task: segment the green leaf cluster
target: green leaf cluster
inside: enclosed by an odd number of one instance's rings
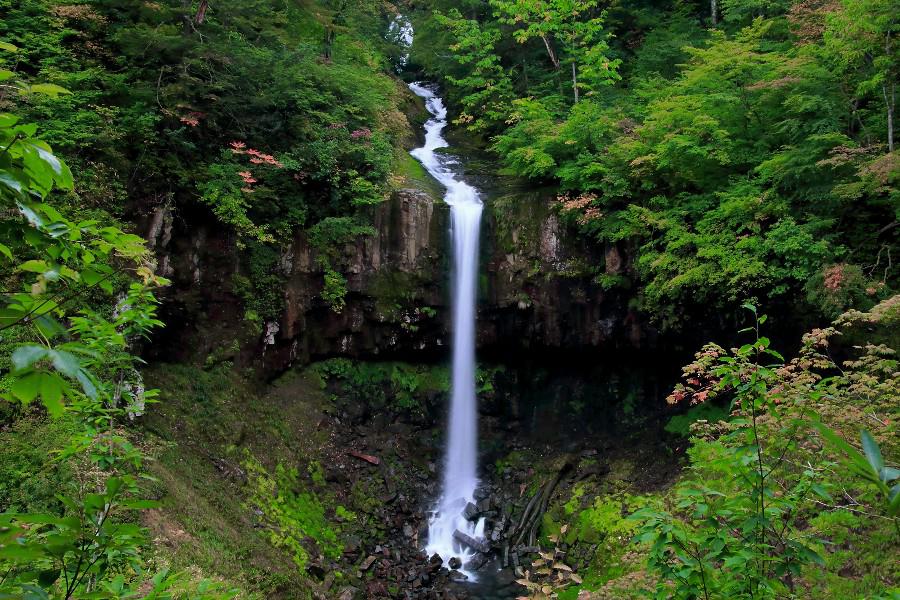
[[[413,49],[413,59],[448,84],[461,122],[473,126],[485,137],[508,173],[560,187],[559,210],[567,221],[598,246],[614,245],[631,249],[639,305],[664,328],[683,328],[685,314],[704,319],[734,313],[744,297],[754,297],[802,313],[835,317],[849,307],[870,308],[897,288],[897,270],[886,266],[886,255],[897,243],[900,166],[894,144],[896,86],[898,82],[898,19],[887,0],[842,0],[833,7],[794,1],[720,2],[711,21],[707,6],[676,3],[668,8],[613,5],[603,8],[592,2],[497,1],[467,12],[444,10],[445,2],[432,0],[433,16],[423,16],[429,30],[445,28],[438,41],[455,52],[456,64],[420,55],[430,50],[429,41]]]
[[[835,543],[849,534],[840,515],[847,514],[845,493],[860,499],[856,513],[866,517],[855,525],[873,545],[900,534],[897,518],[897,470],[885,464],[881,446],[892,448],[892,419],[882,424],[881,445],[867,429],[861,432],[861,452],[833,430],[856,427],[874,406],[886,406],[893,419],[898,408],[888,400],[897,381],[896,373],[882,371],[884,357],[894,354],[883,346],[866,348],[860,358],[843,362],[841,375],[825,376],[839,367],[828,356],[828,342],[839,330],[816,330],[805,338],[804,350],[787,364],[759,331],[766,318],[747,305],[754,319],[751,342],[729,352],[709,344],[685,370],[689,385],[677,387],[673,401],[703,401],[714,396],[731,401],[730,418],[718,423],[697,422],[692,428],[689,474],[665,497],[651,502],[630,517],[640,526],[635,540],[647,553],[647,567],[658,576],[656,598],[777,598],[791,596],[812,582],[827,581],[829,586],[839,585],[821,574],[824,568],[835,568],[830,555],[839,551]],[[873,313],[848,313],[839,321],[843,326],[868,317],[870,326],[877,325],[897,301],[893,299],[879,305]],[[868,582],[867,592],[888,593],[885,583]]]
[[[343,543],[339,540],[340,528],[327,517],[325,506],[313,491],[299,491],[297,469],[278,464],[273,475],[269,473],[255,460],[249,459],[244,462],[250,480],[251,492],[246,505],[262,515],[262,520],[268,529],[270,541],[276,546],[289,550],[298,569],[305,569],[310,558],[310,553],[314,547],[326,557],[333,560],[339,557],[343,550]],[[335,508],[337,516],[343,519],[352,518],[352,514],[340,505]]]

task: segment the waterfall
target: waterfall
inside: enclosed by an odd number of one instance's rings
[[[456,530],[476,538],[483,538],[484,520],[472,524],[462,514],[467,502],[473,502],[477,484],[477,402],[475,390],[475,321],[480,222],[483,206],[477,190],[460,179],[453,170],[454,162],[448,157],[436,154],[435,150],[449,146],[442,133],[447,124],[445,107],[441,98],[428,88],[414,82],[408,87],[424,100],[431,117],[425,124],[425,145],[410,152],[446,189],[445,200],[451,209],[452,274],[452,374],[447,446],[444,467],[442,494],[430,523],[426,550],[429,555],[437,553],[447,562],[452,556],[460,557],[464,564],[473,554],[472,550],[461,545],[453,538]]]
[[[388,41],[396,42],[404,51],[395,65],[396,70],[400,72],[407,66],[409,59],[409,53],[413,40],[413,27],[409,20],[403,15],[397,15],[389,24],[387,36]]]

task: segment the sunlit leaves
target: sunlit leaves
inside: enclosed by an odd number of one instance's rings
[[[453,35],[453,56],[464,68],[464,75],[459,78],[448,74],[448,80],[461,91],[464,111],[458,118],[457,122],[474,131],[484,130],[508,119],[513,94],[511,79],[495,49],[502,36],[498,25],[489,23],[481,24],[477,20],[464,18],[458,10],[452,9],[445,15],[436,13],[434,18]]]
[[[161,324],[155,317],[154,288],[166,283],[150,268],[148,251],[142,239],[113,226],[92,220],[72,221],[54,206],[54,195],[74,189],[70,169],[37,135],[37,127],[8,114],[0,114],[0,197],[4,205],[4,244],[0,246],[7,286],[0,309],[0,331],[15,329],[12,339],[29,340],[15,346],[9,357],[12,369],[5,378],[4,400],[27,405],[38,401],[53,419],[68,418],[76,431],[57,459],[65,461],[75,457],[93,465],[93,479],[103,487],[76,499],[59,496],[66,509],[64,514],[1,514],[0,523],[0,597],[45,598],[90,597],[84,583],[101,581],[109,569],[127,568],[139,573],[138,548],[144,539],[140,526],[109,519],[122,501],[132,501],[137,489],[134,476],[126,473],[140,467],[142,454],[122,435],[113,434],[115,420],[126,412],[123,401],[139,406],[154,395],[124,384],[139,360],[129,348],[130,340]],[[66,92],[56,85],[16,83],[20,92],[54,95]],[[88,294],[107,303],[101,315],[84,299]],[[120,303],[114,299],[114,292],[123,292]]]
[[[858,450],[834,431],[821,422],[815,422],[814,427],[826,442],[841,453],[844,463],[850,471],[863,480],[875,485],[883,496],[886,504],[888,513],[893,516],[900,516],[900,480],[900,469],[885,465],[880,447],[869,431],[863,429],[860,433],[860,439],[863,452]]]
[[[91,374],[84,369],[79,359],[71,352],[64,349],[28,344],[17,347],[11,357],[14,368],[13,374],[16,378],[11,388],[12,395],[18,400],[27,404],[40,397],[44,405],[53,416],[60,416],[63,408],[62,401],[64,396],[73,393],[66,379],[79,383],[82,392],[89,398],[96,399],[97,389]]]
[[[66,190],[72,188],[72,175],[68,167],[54,155],[47,144],[32,137],[36,133],[33,125],[16,125],[14,120],[7,119],[11,124],[6,126],[0,125],[0,146],[6,150],[0,156],[0,196],[24,199],[29,193],[42,198],[54,187]]]

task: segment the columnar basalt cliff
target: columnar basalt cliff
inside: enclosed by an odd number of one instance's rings
[[[304,234],[297,235],[291,246],[284,296],[284,311],[279,323],[279,334],[265,351],[267,364],[275,366],[320,356],[341,355],[359,357],[373,355],[438,349],[445,343],[446,330],[440,325],[446,303],[445,263],[447,207],[423,191],[404,189],[394,193],[389,200],[374,210],[372,222],[376,234],[359,236],[355,241],[344,246],[334,266],[347,280],[346,306],[340,311],[335,310],[322,300],[323,272],[315,249]]]
[[[183,340],[184,329],[194,329],[193,344],[172,350],[187,354],[206,354],[239,340],[241,349],[233,352],[243,362],[260,362],[271,372],[324,356],[439,358],[446,353],[449,319],[448,207],[430,193],[415,189],[400,189],[371,213],[374,235],[363,235],[339,249],[332,266],[347,279],[344,309],[336,311],[321,298],[324,272],[318,253],[304,233],[298,233],[274,266],[281,284],[282,310],[278,318],[255,324],[242,323],[245,314],[231,280],[245,270],[236,238],[221,229],[199,224],[210,222],[200,214],[176,214],[167,204],[147,214],[143,226],[158,255],[158,270],[173,281],[165,307],[173,340]],[[653,346],[653,330],[628,308],[628,297],[620,291],[605,291],[597,281],[597,274],[628,275],[628,257],[616,246],[601,252],[584,245],[557,216],[551,194],[532,190],[488,197],[482,248],[483,276],[479,283],[478,348],[485,355],[514,352],[604,350]]]
[[[596,349],[606,351],[627,347],[636,348],[654,344],[653,332],[628,306],[628,297],[620,291],[605,291],[597,281],[598,275],[626,275],[628,266],[621,250],[611,245],[602,253],[588,246],[561,220],[554,208],[554,197],[540,191],[503,195],[489,202],[490,213],[488,239],[486,295],[481,314],[480,345],[487,350],[495,345],[525,350],[557,349],[564,350]]]

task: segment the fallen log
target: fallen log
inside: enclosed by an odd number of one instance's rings
[[[520,546],[527,537],[528,546],[534,546],[542,518],[547,509],[552,495],[563,476],[572,470],[573,466],[570,462],[566,462],[559,470],[554,477],[538,490],[528,504],[521,520],[515,531],[513,546]]]
[[[514,538],[518,540],[520,532],[524,531],[525,525],[529,522],[529,518],[534,507],[537,503],[540,496],[540,487],[539,490],[528,502],[518,523],[511,533],[510,538]],[[513,545],[518,545],[519,541],[516,541]]]
[[[379,458],[375,456],[364,454],[354,450],[351,450],[346,453],[353,457],[360,459],[369,463],[378,466],[381,462]]]
[[[539,509],[536,514],[529,536],[529,545],[534,545],[536,537],[541,525],[542,518],[548,507],[551,497],[557,486],[562,479],[564,475],[568,474],[573,468],[573,463],[566,462],[546,488]]]

